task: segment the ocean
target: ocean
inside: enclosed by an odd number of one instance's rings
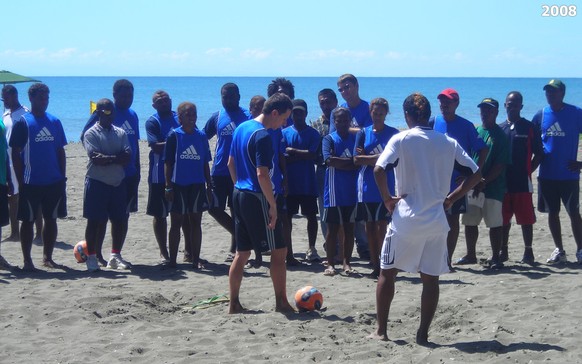
[[[543,87],[551,77],[545,78],[385,78],[363,77],[358,79],[360,86],[360,96],[368,101],[376,97],[385,97],[390,103],[390,112],[385,123],[398,128],[406,128],[402,110],[402,102],[412,92],[420,92],[427,96],[431,103],[433,115],[439,114],[438,93],[445,88],[451,87],[459,91],[461,103],[456,113],[479,125],[480,119],[477,105],[484,97],[493,97],[503,104],[508,91],[519,90],[524,96],[523,116],[529,119],[541,108],[547,105]],[[156,90],[162,89],[168,92],[172,98],[174,110],[182,101],[192,101],[198,106],[198,126],[202,127],[210,116],[221,107],[220,88],[225,82],[233,82],[238,85],[241,93],[241,106],[248,108],[249,101],[255,95],[266,95],[267,85],[276,77],[128,77],[135,89],[133,108],[139,116],[141,128],[140,132],[141,138],[145,139],[144,123],[155,111],[152,107],[151,97]],[[120,77],[53,77],[33,76],[50,87],[50,103],[47,111],[56,116],[62,121],[69,142],[78,141],[83,127],[89,116],[90,101],[96,101],[103,97],[112,98],[112,85]],[[304,99],[308,105],[308,119],[315,120],[320,114],[317,95],[322,88],[331,88],[337,92],[339,101],[344,102],[337,90],[336,77],[288,77],[295,87],[295,97]],[[578,106],[582,106],[582,79],[568,79],[563,79],[567,87],[565,101]],[[18,89],[21,103],[28,106],[27,90],[30,84],[15,84]],[[506,118],[505,111],[501,108],[498,119],[498,124]]]

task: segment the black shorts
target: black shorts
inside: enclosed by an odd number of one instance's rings
[[[283,240],[281,217],[278,217],[274,229],[269,229],[268,224],[269,218],[268,214],[269,206],[265,196],[261,193],[239,190],[235,188],[233,194],[233,211],[235,227],[235,239],[238,251],[260,250],[261,252],[283,248],[286,246]]]
[[[299,207],[301,207],[301,214],[305,216],[313,216],[317,215],[318,211],[317,200],[317,196],[301,195],[288,195],[286,199],[287,215],[296,215],[299,211]]]
[[[390,216],[386,207],[384,203],[380,202],[363,202],[358,204],[358,221],[372,222],[385,221],[389,221]]]
[[[565,208],[569,215],[570,215],[579,211],[579,180],[551,180],[538,178],[538,211],[548,213],[548,212],[555,213],[560,211],[560,201],[564,204]]]
[[[232,180],[230,176],[212,176],[211,179],[213,198],[211,208],[225,210],[226,206],[232,209],[232,197],[234,186]]]
[[[146,214],[152,216],[160,218],[167,218],[169,211],[169,204],[165,197],[165,183],[149,183],[148,203],[147,204]]]
[[[463,214],[467,212],[467,197],[463,196],[453,203],[453,204],[446,212],[447,215],[458,215]]]
[[[204,182],[201,184],[193,184],[184,186],[180,185],[173,185],[173,199],[170,203],[170,213],[177,213],[183,215],[190,213],[201,213],[208,210],[209,206]]]
[[[287,205],[285,196],[281,194],[277,194],[273,197],[275,197],[277,208],[278,215],[281,215],[282,218],[283,214],[287,214]]]
[[[20,186],[18,213],[18,218],[20,221],[31,222],[35,221],[37,212],[40,206],[44,218],[50,219],[63,218],[67,216],[66,205],[66,182],[64,180],[48,185],[32,185],[24,184]]]
[[[124,179],[127,191],[126,193],[127,203],[127,210],[130,212],[138,212],[138,192],[140,177],[137,173],[136,175],[125,177]]]
[[[342,225],[348,223],[354,223],[356,218],[357,210],[356,204],[353,206],[343,206],[329,207],[325,207],[322,219],[323,222]]]
[[[86,178],[85,181],[83,207],[83,217],[90,220],[105,221],[109,219],[117,221],[127,219],[129,214],[126,208],[126,187],[123,180],[119,186],[112,186],[94,179]]]
[[[8,199],[8,187],[5,185],[0,185],[0,226],[5,226],[9,224],[9,220]]]

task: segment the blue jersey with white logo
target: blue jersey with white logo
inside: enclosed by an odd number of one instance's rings
[[[41,117],[37,117],[30,113],[26,113],[14,124],[10,141],[10,147],[23,148],[21,155],[23,163],[24,175],[24,183],[32,185],[47,185],[62,181],[65,177],[62,172],[59,161],[58,150],[64,147],[67,143],[64,131],[60,120],[50,114],[46,113]]]
[[[147,141],[150,146],[157,143],[165,142],[170,131],[180,126],[177,114],[173,111],[171,116],[167,118],[161,118],[157,112],[146,121],[145,126],[147,137]],[[152,148],[149,153],[149,164],[148,183],[165,183],[163,156],[163,153],[155,153]]]
[[[169,132],[166,142],[163,161],[174,165],[171,181],[178,185],[185,186],[193,184],[201,184],[206,182],[204,172],[205,164],[211,161],[211,155],[208,140],[203,132],[196,127],[191,134],[186,133],[181,126]]]
[[[279,159],[284,153],[283,141],[282,128],[277,129],[268,129],[268,133],[271,135],[273,146],[273,167],[270,174],[271,176],[272,186],[274,194],[284,194],[283,185],[283,174],[280,166]]]
[[[232,142],[232,138],[234,131],[239,124],[252,118],[248,110],[240,108],[232,113],[223,108],[211,116],[204,127],[204,131],[209,139],[216,135],[217,137],[215,148],[214,162],[211,171],[211,175],[216,176],[229,176],[229,172],[227,164],[230,153],[230,149]]]
[[[357,202],[357,170],[341,170],[327,165],[324,186],[324,207],[347,206],[354,206]],[[333,132],[324,137],[322,147],[323,158],[326,162],[332,156],[337,157],[352,158],[355,142],[355,135],[350,133],[345,139],[342,139],[337,132]]]
[[[350,108],[346,102],[343,103],[339,106],[349,109],[352,115],[352,120],[351,127],[359,128],[363,128],[374,124],[369,111],[369,104],[367,101],[361,100],[360,104],[353,108]],[[330,116],[330,133],[335,131],[336,129],[333,115],[333,111]]]
[[[545,156],[540,165],[538,174],[539,178],[554,180],[578,180],[580,175],[579,171],[572,172],[567,169],[568,162],[577,160],[578,147],[579,143],[579,134],[582,133],[582,109],[572,105],[564,104],[564,107],[558,111],[553,111],[551,107],[546,107],[535,115],[532,121],[537,128],[541,131],[541,135]]]
[[[400,132],[395,128],[385,125],[381,132],[374,132],[373,126],[366,127],[357,133],[354,151],[354,155],[357,154],[356,149],[360,147],[363,151],[362,155],[378,155],[382,153],[391,137]],[[375,181],[373,171],[374,165],[363,165],[360,169],[358,175],[358,202],[382,202],[381,196]],[[388,187],[391,194],[395,196],[395,182],[393,169],[387,170],[388,183]]]
[[[287,172],[289,195],[300,195],[317,196],[317,184],[315,174],[315,160],[298,159],[291,162],[286,162],[286,172]],[[299,132],[294,125],[282,130],[283,138],[283,152],[288,147],[305,150],[315,154],[318,150],[321,138],[319,133],[314,128],[307,126]]]

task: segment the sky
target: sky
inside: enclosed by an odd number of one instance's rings
[[[582,77],[582,0],[569,0],[568,5],[575,7],[565,16],[543,16],[543,5],[559,7],[563,3],[533,0],[412,0],[402,1],[382,0],[337,1],[323,0],[270,1],[128,0],[71,1],[63,0],[29,0],[25,1],[3,1],[0,10],[3,20],[0,30],[0,68],[31,76],[332,76],[348,73],[366,77]]]

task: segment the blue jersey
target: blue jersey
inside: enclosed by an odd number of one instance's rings
[[[170,131],[180,126],[176,112],[172,112],[171,116],[167,118],[161,118],[157,112],[146,121],[145,126],[147,137],[148,145],[152,146],[157,143],[165,142]],[[155,153],[152,148],[149,153],[149,162],[148,183],[165,183],[163,156],[163,153]]]
[[[433,129],[448,136],[453,139],[455,139],[468,155],[474,155],[479,153],[486,145],[484,141],[480,138],[474,125],[469,121],[457,115],[453,121],[447,122],[442,115],[439,115],[434,118],[431,118],[431,124],[433,124]],[[460,173],[454,169],[451,181],[451,187],[450,191],[453,191],[457,186],[456,180]]]
[[[369,110],[369,104],[367,101],[361,100],[360,104],[353,108],[349,107],[347,103],[340,104],[340,107],[348,108],[352,115],[352,120],[351,127],[362,128],[373,125],[373,121],[371,118]],[[330,133],[336,131],[333,113],[333,111],[330,116]]]
[[[324,207],[349,206],[354,206],[357,202],[357,170],[343,170],[328,166],[326,170],[324,186]],[[325,162],[331,157],[338,157],[351,158],[355,143],[355,135],[351,133],[343,140],[336,131],[326,136],[323,140],[322,151]]]
[[[223,108],[211,116],[204,127],[204,131],[209,139],[216,135],[217,139],[215,149],[214,161],[211,172],[212,176],[229,176],[229,172],[227,164],[230,153],[230,149],[232,142],[232,138],[234,131],[239,124],[252,118],[248,110],[239,107],[238,111],[230,112]]]
[[[577,160],[578,147],[579,143],[579,134],[582,133],[582,109],[572,105],[564,104],[564,107],[559,111],[553,111],[549,106],[538,112],[534,117],[532,121],[537,128],[541,131],[541,135],[545,156],[540,165],[538,174],[539,178],[554,180],[578,180],[580,175],[579,171],[572,172],[567,169],[568,162]]]
[[[253,119],[242,123],[237,127],[233,136],[233,140],[230,151],[230,155],[234,160],[236,172],[236,178],[235,187],[240,190],[244,190],[262,193],[257,176],[257,167],[266,167],[270,170],[273,165],[273,139],[261,123]]]
[[[268,133],[271,135],[273,146],[273,167],[271,171],[271,176],[272,186],[274,194],[284,194],[283,185],[283,173],[280,167],[279,159],[284,153],[283,141],[282,128],[274,129],[268,129]]]
[[[205,134],[196,127],[191,134],[186,133],[181,126],[171,131],[166,142],[164,154],[164,162],[169,163],[174,165],[171,181],[178,185],[185,186],[193,184],[202,184],[206,182],[204,170],[207,163],[211,161],[211,155],[208,141]]]
[[[298,159],[286,163],[286,167],[288,182],[288,195],[300,195],[317,196],[317,184],[315,174],[315,160]],[[306,126],[302,131],[297,130],[295,126],[290,126],[282,130],[283,136],[283,150],[289,147],[307,151],[316,154],[318,150],[321,138],[319,132],[310,126]]]
[[[373,126],[366,127],[356,134],[356,140],[353,154],[356,155],[358,147],[363,150],[363,155],[378,155],[382,153],[391,137],[400,132],[395,128],[385,125],[382,131],[377,133],[373,131]],[[375,166],[371,165],[364,165],[359,169],[358,180],[358,202],[382,202],[381,196],[375,181],[373,171]],[[395,196],[395,182],[393,169],[387,170],[388,183],[388,187],[391,194]]]
[[[32,185],[47,185],[62,181],[65,177],[62,172],[59,157],[58,151],[68,143],[60,120],[50,114],[46,113],[41,117],[37,117],[30,113],[25,113],[13,126],[10,142],[10,146],[23,149],[21,155],[23,163],[24,177],[24,183]]]
[[[130,147],[132,152],[130,162],[126,165],[124,169],[126,177],[134,176],[138,173],[137,164],[137,159],[139,155],[139,120],[137,114],[131,109],[122,110],[115,107],[115,118],[112,124],[124,130],[128,137]],[[93,113],[84,127],[81,135],[84,135],[86,131],[96,123],[98,119],[97,113]]]

